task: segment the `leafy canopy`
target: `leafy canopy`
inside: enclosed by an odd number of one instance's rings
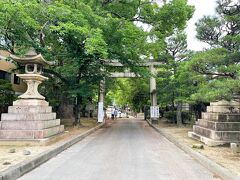
[[[179,0],[163,1],[160,5],[155,2],[147,0],[123,0],[119,1],[99,0],[54,0],[50,1],[30,0],[8,0],[10,1],[0,0],[0,48],[15,54],[24,54],[29,47],[33,47],[47,59],[56,61],[57,65],[45,71],[46,75],[50,77],[59,87],[51,91],[59,91],[59,96],[78,97],[78,99],[96,96],[97,85],[102,78],[109,75],[105,72],[109,69],[103,64],[103,59],[118,59],[128,68],[134,71],[142,71],[135,66],[142,61],[142,57],[148,58],[152,57],[157,60],[161,61],[160,55],[165,51],[166,44],[165,39],[173,34],[177,28],[179,31],[184,29],[194,10],[192,6],[187,5],[187,0]],[[144,27],[150,27],[150,31],[146,31]],[[45,83],[45,89],[48,89],[49,84]],[[48,98],[54,98],[54,93],[50,93],[53,97]]]

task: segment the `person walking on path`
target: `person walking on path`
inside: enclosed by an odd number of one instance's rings
[[[114,119],[116,120],[117,119],[118,111],[115,107],[114,114]]]
[[[115,110],[114,107],[111,111],[111,119],[114,120],[114,114]]]

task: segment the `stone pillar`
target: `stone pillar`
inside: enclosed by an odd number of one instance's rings
[[[159,114],[159,107],[157,105],[157,99],[156,82],[156,78],[154,76],[156,75],[156,71],[153,65],[150,65],[150,72],[152,76],[150,78],[150,95],[151,101],[150,116],[151,120],[156,122],[158,120]]]
[[[156,85],[156,78],[154,77],[155,73],[156,75],[155,69],[153,65],[150,65],[150,72],[153,76],[151,76],[150,79],[150,94],[151,102],[151,106],[156,106],[157,104],[157,100]]]
[[[99,91],[99,95],[98,110],[98,122],[100,122],[100,123],[104,121],[104,101],[105,85],[105,79],[104,79],[100,81]]]

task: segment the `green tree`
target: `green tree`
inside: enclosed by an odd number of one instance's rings
[[[207,49],[194,55],[189,64],[192,70],[205,77],[206,81],[199,84],[199,90],[197,94],[193,94],[192,98],[196,100],[198,99],[208,101],[223,99],[231,99],[234,94],[239,92],[239,72],[240,68],[239,64],[240,52],[240,3],[233,1],[235,2],[224,0],[218,0],[217,13],[216,17],[211,17],[207,16],[201,19],[197,24],[197,38],[204,42],[208,43],[210,45],[210,49]]]
[[[160,101],[166,105],[171,104],[172,108],[171,108],[173,112],[175,108],[175,103],[176,105],[177,109],[176,120],[177,118],[177,123],[180,127],[182,124],[182,120],[181,116],[182,110],[182,104],[184,101],[182,97],[182,93],[183,93],[180,89],[181,83],[177,77],[177,72],[179,71],[179,67],[183,62],[183,61],[187,60],[188,51],[187,48],[187,37],[185,33],[181,31],[176,30],[174,34],[168,38],[166,40],[166,53],[162,55],[165,60],[165,66],[161,68],[158,74],[158,84],[163,88],[159,88],[158,93],[162,95]]]

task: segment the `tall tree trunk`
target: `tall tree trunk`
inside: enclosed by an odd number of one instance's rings
[[[80,117],[80,106],[82,99],[83,98],[79,95],[78,94],[76,98],[75,109],[75,120],[73,124],[74,126],[79,125],[81,124]]]
[[[75,120],[73,124],[74,126],[82,124],[80,122],[80,104],[82,101],[82,96],[78,94],[77,95],[75,105]],[[78,74],[76,80],[76,84],[79,84],[81,79],[81,67],[82,69],[81,65],[78,69]]]
[[[176,115],[177,123],[178,126],[182,126],[183,125],[182,120],[182,103],[177,103],[177,111]]]
[[[174,109],[175,105],[174,101],[175,99],[175,94],[176,93],[172,92],[171,105],[171,110],[174,111],[175,107]]]

